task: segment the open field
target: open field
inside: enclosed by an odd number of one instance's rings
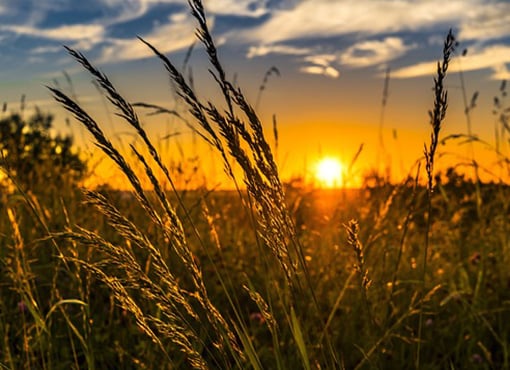
[[[289,191],[288,202],[291,215],[297,227],[296,238],[302,247],[318,307],[301,293],[292,293],[262,244],[255,235],[250,212],[242,205],[237,192],[187,193],[183,200],[194,225],[178,210],[197,266],[200,270],[210,300],[231,326],[241,324],[262,368],[299,368],[303,365],[292,327],[299,324],[311,367],[354,367],[364,361],[362,368],[399,368],[411,366],[416,359],[417,343],[421,340],[421,368],[504,368],[507,364],[510,298],[508,220],[510,188],[500,185],[482,185],[478,208],[476,184],[451,180],[433,198],[435,220],[432,224],[431,249],[424,286],[422,280],[423,247],[426,228],[426,188],[413,189],[413,184],[366,189],[346,196],[343,191],[299,190]],[[113,262],[99,240],[86,240],[87,234],[61,234],[66,230],[88,229],[119,249],[130,253],[154,284],[164,287],[150,254],[108,225],[108,217],[82,203],[83,195],[70,193],[36,203],[37,219],[29,208],[26,199],[13,195],[4,199],[1,223],[2,245],[2,321],[2,364],[8,368],[153,368],[186,367],[187,357],[154,320],[167,320],[156,298],[145,292],[141,276],[129,276],[130,270]],[[160,230],[149,220],[132,195],[112,191],[107,198],[156,246],[184,292],[196,294],[189,273]],[[248,363],[238,363],[213,345],[217,334],[192,294],[188,299],[201,316],[184,331],[193,330],[197,336],[193,347],[212,368],[251,367]],[[359,221],[358,240],[363,246],[365,272],[371,284],[363,286],[355,250],[347,239],[346,225],[352,218]],[[99,268],[110,276],[121,278],[134,302],[120,304],[92,267]],[[136,319],[134,301],[157,335],[168,356],[147,335]],[[264,314],[242,285],[260,293],[269,306]],[[424,324],[420,339],[417,335],[420,313]],[[269,318],[275,319],[275,334],[271,333]],[[324,349],[326,332],[332,348]],[[199,232],[201,241],[191,232],[193,228]],[[294,309],[298,322],[291,321]]]
[[[445,81],[457,42],[451,31],[446,37],[435,81],[430,113],[430,136],[425,138],[424,156],[412,175],[395,184],[378,175],[366,176],[360,189],[320,189],[301,183],[283,183],[259,118],[239,88],[226,79],[200,0],[189,3],[198,24],[198,35],[210,58],[211,70],[224,96],[222,108],[198,97],[191,84],[163,53],[141,39],[163,64],[192,118],[195,134],[218,154],[235,191],[213,190],[201,186],[188,190],[175,187],[180,172],[170,171],[139,119],[135,107],[119,93],[111,82],[78,51],[68,48],[68,52],[94,79],[120,117],[135,130],[139,142],[128,147],[129,157],[112,142],[100,125],[75,100],[56,87],[48,88],[52,95],[91,134],[94,144],[119,168],[132,190],[120,191],[105,185],[90,190],[80,187],[87,174],[86,165],[72,149],[72,139],[48,137],[52,119],[40,112],[30,119],[15,114],[2,120],[2,191],[0,201],[0,369],[494,369],[510,369],[510,186],[495,176],[493,181],[480,182],[476,158],[472,157],[470,178],[452,168],[442,173],[435,169],[447,107]],[[501,107],[501,141],[509,138],[508,109]],[[499,148],[499,171],[508,171],[509,157]],[[472,134],[461,136],[469,142],[477,142]]]

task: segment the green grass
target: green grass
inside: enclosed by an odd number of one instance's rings
[[[327,191],[283,184],[257,114],[238,89],[227,80],[207,26],[200,0],[189,2],[198,24],[198,35],[210,56],[211,68],[225,101],[223,108],[199,99],[177,68],[151,45],[142,40],[162,62],[195,123],[194,129],[220,156],[236,191],[212,191],[204,188],[185,193],[174,186],[179,175],[170,170],[141,124],[135,109],[81,53],[68,48],[70,55],[89,72],[122,118],[135,130],[142,144],[130,147],[131,155],[123,154],[104,133],[100,124],[61,90],[49,88],[57,100],[91,133],[95,144],[120,168],[133,191],[123,192],[106,188],[81,190],[75,188],[27,187],[4,165],[12,191],[2,193],[0,221],[0,368],[15,369],[169,369],[173,368],[336,369],[508,369],[510,328],[510,223],[510,188],[505,183],[472,181],[451,170],[441,175],[433,169],[447,103],[443,82],[455,43],[451,34],[446,38],[443,61],[439,64],[431,116],[432,134],[423,159],[425,186],[417,176],[393,185],[380,179],[357,190]]]

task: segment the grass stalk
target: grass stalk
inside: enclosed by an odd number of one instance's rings
[[[424,152],[426,165],[427,183],[427,216],[423,257],[422,270],[422,291],[425,291],[427,270],[429,243],[430,245],[430,232],[432,221],[432,199],[434,191],[434,165],[436,152],[439,141],[439,136],[446,114],[448,103],[448,95],[444,84],[450,60],[453,52],[458,44],[451,29],[445,39],[443,50],[443,60],[437,64],[437,75],[434,81],[434,102],[433,109],[429,111],[430,123],[432,130],[430,143],[428,147],[425,145]],[[419,370],[420,364],[421,342],[423,322],[423,310],[421,310],[419,315],[418,332],[418,342],[415,360],[415,367]]]

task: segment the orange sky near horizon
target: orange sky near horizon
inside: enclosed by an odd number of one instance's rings
[[[449,107],[441,136],[467,133],[464,97],[469,101],[474,93],[478,93],[477,105],[470,112],[473,134],[495,147],[495,128],[502,125],[493,113],[494,97],[500,95],[501,80],[510,78],[510,33],[509,24],[510,3],[494,0],[452,0],[446,5],[440,0],[422,2],[377,0],[281,0],[225,0],[221,2],[205,1],[212,32],[228,77],[242,88],[249,102],[255,105],[266,130],[267,141],[272,145],[272,116],[276,115],[279,138],[276,156],[283,182],[299,176],[313,183],[315,163],[325,156],[337,158],[346,169],[361,145],[363,149],[345,186],[359,186],[365,173],[390,168],[390,180],[397,182],[414,173],[415,164],[423,155],[423,147],[430,142],[429,111],[433,104],[433,81],[436,61],[441,58],[442,42],[449,28],[453,28],[461,43],[451,63],[446,85],[449,92]],[[80,102],[121,147],[133,142],[132,130],[115,116],[115,111],[90,83],[91,79],[62,48],[62,43],[81,51],[108,76],[121,93],[130,101],[157,104],[186,114],[186,106],[176,101],[163,65],[135,37],[140,35],[151,42],[180,67],[194,38],[195,19],[191,18],[186,0],[134,1],[91,0],[86,5],[72,1],[28,0],[24,7],[13,3],[0,7],[0,41],[3,45],[0,93],[12,113],[17,110],[19,97],[26,94],[28,109],[37,106],[56,115],[55,132],[70,133],[96,171],[90,183],[109,183],[124,188],[123,176],[114,171],[110,163],[95,152],[89,137],[75,120],[66,126],[67,113],[53,101],[44,85],[57,85]],[[233,188],[223,174],[223,166],[215,155],[180,122],[172,117],[148,117],[145,110],[138,110],[142,122],[170,168],[199,166],[192,186]],[[437,171],[454,165],[470,176],[469,164],[474,159],[480,164],[484,180],[508,179],[508,167],[496,165],[498,154],[480,142],[471,146],[452,141],[438,148]],[[195,88],[200,98],[221,103],[221,96],[208,71],[210,67],[202,46],[196,45],[190,59]],[[259,90],[267,70],[274,66],[281,74],[270,76],[258,102]],[[386,106],[382,106],[386,69],[390,71]],[[499,148],[502,155],[510,157],[510,145],[506,142]],[[465,80],[462,90],[459,70]],[[186,178],[176,179],[186,187]],[[507,99],[502,108],[510,107]]]
[[[272,116],[276,115],[278,131],[278,148],[275,154],[283,182],[302,177],[308,183],[318,183],[314,173],[315,164],[323,157],[336,157],[346,169],[362,144],[363,149],[344,185],[350,187],[360,187],[366,174],[374,170],[385,172],[389,169],[391,182],[400,182],[408,176],[415,176],[416,163],[423,158],[423,147],[430,142],[430,130],[428,112],[433,103],[433,76],[416,79],[412,82],[390,79],[388,100],[384,110],[381,103],[383,86],[383,80],[372,81],[372,85],[359,83],[355,92],[350,86],[337,81],[336,96],[329,95],[331,81],[327,79],[306,84],[310,88],[303,90],[294,89],[283,73],[281,77],[275,77],[270,80],[261,98],[259,112],[264,126],[267,140],[274,150],[274,141],[272,129]],[[209,187],[234,188],[232,182],[225,177],[220,156],[212,154],[212,149],[199,138],[192,135],[179,120],[169,116],[147,116],[145,110],[139,110],[139,115],[157,147],[161,147],[163,155],[170,167],[176,167],[180,163],[189,170],[196,165],[200,167],[191,183],[187,184],[185,177],[175,173],[177,183],[190,187],[205,185]],[[489,81],[482,84],[485,94],[480,93],[477,105],[470,113],[474,134],[490,143],[494,144],[494,129],[498,122],[492,111],[492,98],[499,93],[500,81]],[[449,107],[441,135],[441,139],[453,134],[467,133],[466,118],[464,114],[458,74],[452,73],[447,78],[449,94]],[[459,166],[458,170],[471,178],[473,171],[469,165],[471,158],[470,146],[451,139],[448,144],[439,146],[436,170],[443,170],[451,166]],[[475,158],[482,169],[480,173],[484,181],[508,180],[505,167],[493,166],[498,157],[495,152],[480,144],[473,144]],[[112,115],[112,108],[108,117],[104,106],[98,100],[84,103],[102,123],[107,133],[115,132],[116,137],[126,144],[132,141],[127,125]],[[124,188],[123,176],[114,173],[112,165],[105,161],[99,167],[92,183],[106,182]],[[144,100],[145,94],[136,92],[128,77],[114,73],[112,79],[128,83],[120,88],[133,101]],[[161,88],[157,103],[171,108],[173,103],[170,89]],[[208,84],[203,95],[207,99],[220,99],[212,86]],[[73,133],[80,143],[84,132],[75,121],[72,126]],[[249,99],[254,100],[258,86],[253,82],[250,90],[243,87]],[[382,130],[384,148],[379,145],[379,126],[382,112],[384,114]],[[178,103],[174,106],[181,112],[185,112],[184,103]],[[85,145],[90,152],[93,147],[89,144]],[[321,82],[326,85],[321,93]],[[166,77],[164,71],[159,71],[161,76]],[[161,139],[169,134],[171,139]],[[189,159],[197,157],[198,161]],[[168,100],[161,99],[166,95]],[[242,184],[242,174],[239,179]]]
[[[384,111],[383,134],[383,149],[380,145],[378,124],[382,108],[380,103],[362,110],[356,105],[350,111],[348,105],[338,108],[338,112],[326,111],[299,111],[299,107],[304,107],[307,103],[305,98],[303,104],[294,102],[296,109],[282,102],[283,108],[276,114],[278,131],[278,147],[275,151],[272,127],[272,113],[261,110],[267,140],[272,148],[279,167],[282,180],[286,182],[294,178],[303,178],[307,184],[320,184],[315,177],[315,165],[322,157],[332,157],[338,159],[346,169],[362,144],[363,148],[350,173],[344,180],[343,186],[352,187],[361,186],[364,176],[374,170],[385,172],[389,169],[390,181],[399,182],[410,176],[415,176],[416,162],[423,159],[423,147],[430,142],[430,130],[426,102],[420,102],[420,111],[414,106],[401,107],[389,101]],[[167,164],[174,169],[180,165],[184,168],[185,175],[174,172],[176,183],[184,187],[203,186],[231,189],[235,186],[224,174],[221,158],[207,144],[187,130],[182,123],[170,117],[148,117],[140,110],[140,117],[149,131],[156,146],[160,148]],[[471,158],[470,146],[451,139],[448,144],[439,146],[436,170],[440,171],[452,166],[458,166],[459,171],[471,177],[473,172],[469,165]],[[498,181],[498,177],[508,180],[505,167],[493,166],[498,157],[495,152],[480,144],[474,144],[475,159],[482,169],[481,176],[486,181]],[[450,105],[440,138],[467,132],[466,120],[454,90],[450,97]],[[471,114],[475,134],[493,144],[494,128],[497,123],[495,117],[486,105],[480,104]],[[98,168],[92,183],[105,182],[123,188],[124,177],[115,172],[110,162],[106,159]],[[132,141],[127,125],[115,118],[112,124],[98,111],[97,116],[102,118],[106,131],[111,133],[110,124],[116,127],[114,131],[125,146]],[[79,143],[84,131],[74,122],[73,131]],[[190,183],[185,182],[195,164],[200,167]],[[84,149],[90,153],[94,150],[89,142]],[[431,106],[433,98],[430,92],[427,103]],[[277,93],[268,93],[265,99]],[[484,169],[494,172],[490,176]],[[171,139],[161,139],[169,134]],[[242,174],[238,179],[242,184]]]

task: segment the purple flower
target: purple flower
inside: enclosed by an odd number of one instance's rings
[[[479,364],[483,363],[483,359],[481,355],[477,353],[476,353],[471,356],[471,361],[474,363]]]
[[[481,255],[479,252],[475,252],[471,255],[470,259],[470,263],[473,265],[478,265],[480,261],[482,256]]]
[[[258,323],[258,324],[262,324],[266,321],[265,320],[262,314],[257,312],[255,313],[251,313],[249,317],[251,321],[254,321]]]
[[[24,313],[26,312],[28,308],[24,301],[22,300],[17,303],[17,307],[19,311],[19,312]]]

